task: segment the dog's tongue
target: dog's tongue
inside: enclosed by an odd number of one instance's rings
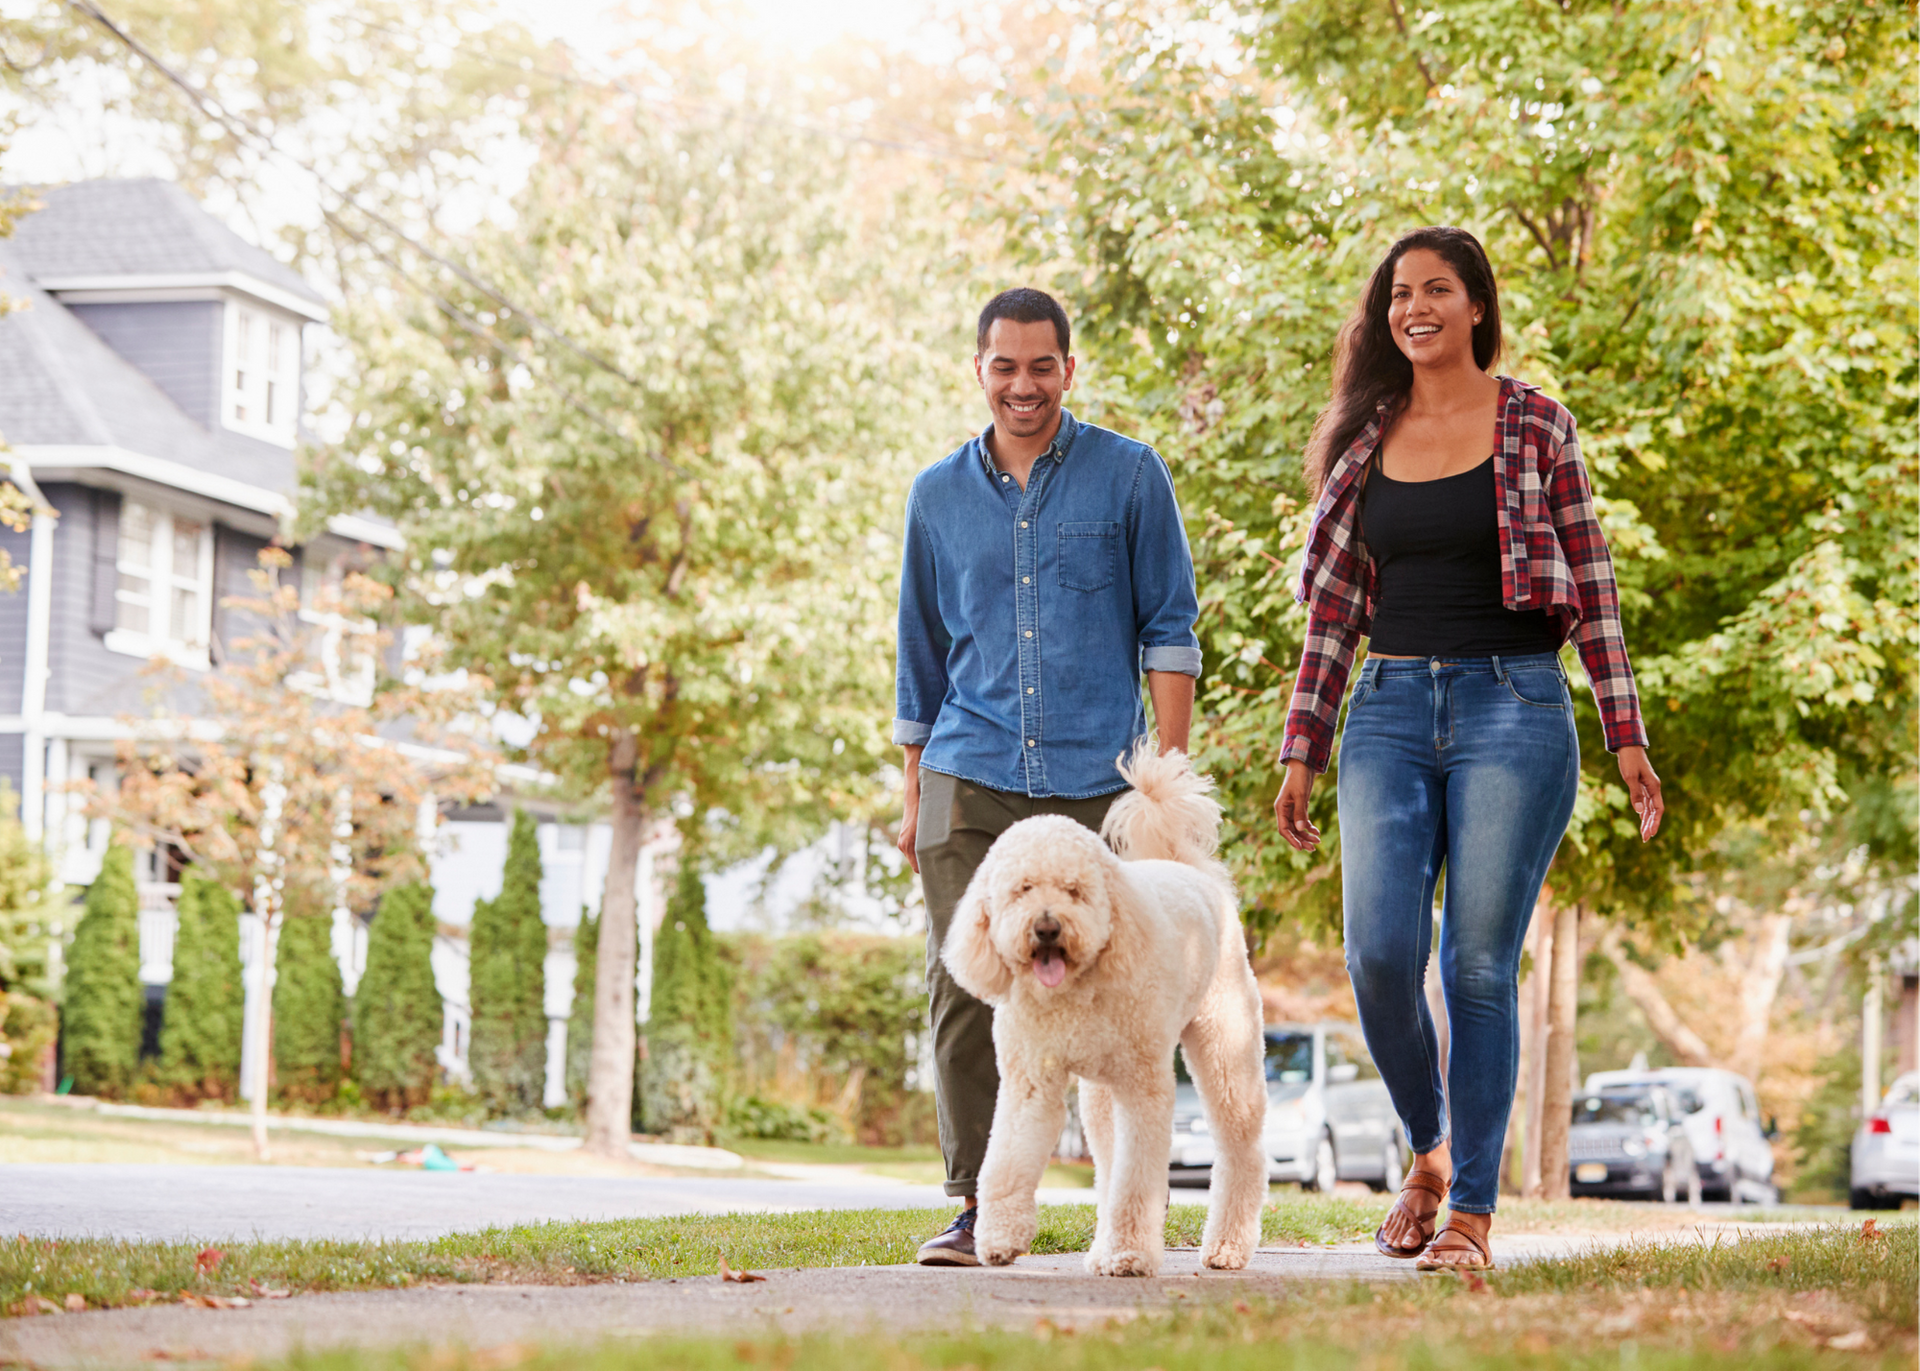
[[[1054,987],[1060,984],[1064,978],[1065,970],[1065,962],[1063,954],[1057,949],[1049,949],[1035,954],[1033,958],[1033,967],[1036,976],[1043,986]]]

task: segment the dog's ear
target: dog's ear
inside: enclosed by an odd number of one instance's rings
[[[1143,914],[1137,904],[1137,898],[1130,883],[1119,869],[1121,860],[1108,854],[1101,863],[1099,878],[1109,920],[1109,937],[1099,959],[1100,975],[1125,983],[1147,973],[1144,958],[1145,932]]]
[[[1012,974],[994,947],[990,936],[991,908],[987,893],[991,863],[986,861],[975,873],[956,908],[942,948],[942,957],[950,972],[962,988],[985,1003],[997,1004],[1005,997],[1012,985]]]

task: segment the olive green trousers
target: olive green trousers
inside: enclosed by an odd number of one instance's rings
[[[1124,791],[1087,799],[1038,798],[991,789],[924,768],[920,773],[920,796],[915,847],[928,915],[927,969],[939,1134],[946,1170],[945,1192],[951,1196],[973,1196],[987,1145],[999,1082],[992,1032],[992,1010],[956,985],[939,955],[956,907],[994,840],[1019,820],[1044,814],[1065,816],[1097,831],[1109,807]]]

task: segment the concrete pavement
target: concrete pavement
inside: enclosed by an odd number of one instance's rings
[[[339,1239],[418,1239],[512,1224],[730,1213],[882,1208],[950,1210],[954,1204],[937,1186],[909,1184],[878,1177],[814,1180],[725,1177],[611,1178],[294,1167],[46,1164],[0,1167],[0,1234],[152,1240]],[[1042,1203],[1092,1203],[1090,1189],[1045,1189]]]

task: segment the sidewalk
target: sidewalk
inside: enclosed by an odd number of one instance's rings
[[[1089,1277],[1079,1255],[1025,1257],[1007,1269],[961,1269],[908,1266],[768,1271],[764,1282],[734,1284],[715,1277],[586,1286],[438,1286],[401,1291],[303,1296],[225,1312],[176,1305],[6,1320],[0,1327],[0,1360],[40,1366],[126,1365],[179,1359],[278,1358],[296,1351],[455,1344],[478,1350],[514,1343],[568,1345],[661,1333],[762,1335],[767,1333],[956,1330],[972,1326],[1030,1328],[1043,1318],[1062,1328],[1096,1328],[1182,1303],[1276,1294],[1305,1282],[1419,1280],[1412,1264],[1384,1258],[1363,1242],[1324,1248],[1261,1249],[1244,1273],[1204,1272],[1193,1249],[1170,1250],[1163,1276],[1152,1280]],[[1499,1244],[1503,1264],[1569,1255],[1592,1246],[1624,1245],[1632,1235],[1515,1235]],[[1704,1241],[1668,1231],[1662,1241]]]

